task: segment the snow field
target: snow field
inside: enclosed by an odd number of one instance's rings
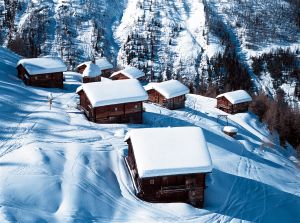
[[[185,109],[171,111],[152,104],[145,103],[144,125],[108,124],[97,124],[87,121],[84,115],[76,109],[78,98],[74,91],[80,85],[77,73],[67,73],[64,90],[26,87],[16,76],[15,66],[19,57],[0,47],[0,111],[0,222],[7,222],[196,222],[298,222],[300,218],[299,210],[300,204],[300,176],[298,167],[291,160],[294,155],[291,149],[284,151],[272,138],[265,126],[260,123],[252,113],[246,113],[228,116],[230,125],[238,129],[237,139],[233,139],[222,132],[222,127],[227,123],[223,120],[218,120],[216,115],[225,113],[215,108],[217,100],[195,95],[188,95]],[[125,133],[134,128],[175,126],[202,126],[213,163],[213,172],[207,176],[204,209],[196,209],[189,205],[180,203],[168,204],[152,204],[137,199],[133,193],[132,183],[123,159],[127,152],[127,145],[123,141]],[[47,103],[47,94],[52,91],[54,99],[52,111]],[[264,143],[267,139],[271,143]]]

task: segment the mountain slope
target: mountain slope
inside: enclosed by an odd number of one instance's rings
[[[278,146],[278,140],[272,138],[264,125],[251,113],[229,115],[229,123],[239,129],[238,137],[234,139],[222,133],[221,129],[225,122],[217,119],[217,115],[225,113],[215,108],[216,100],[200,96],[188,95],[185,109],[172,111],[145,102],[144,125],[109,124],[105,125],[91,123],[75,108],[78,101],[75,90],[80,84],[72,73],[66,74],[65,89],[52,89],[34,88],[26,86],[16,77],[15,65],[19,57],[0,47],[0,93],[0,222],[7,222],[168,222],[296,222],[300,220],[299,210],[300,204],[300,176],[298,167],[294,163],[293,151],[290,147],[286,150]],[[205,209],[197,209],[185,204],[153,204],[141,201],[134,196],[132,183],[126,168],[123,157],[127,152],[127,146],[123,139],[126,132],[132,128],[166,126],[192,126],[202,126],[212,159],[214,168],[207,178],[207,188],[205,192]],[[48,108],[47,97],[49,91],[53,93],[54,101],[52,111]]]
[[[203,78],[207,83],[215,75],[209,76],[208,65],[211,58],[219,53],[223,54],[226,47],[233,48],[237,53],[237,58],[247,69],[257,90],[272,88],[272,86],[265,86],[264,81],[260,81],[252,72],[250,56],[255,56],[279,47],[299,48],[300,34],[298,17],[299,13],[299,2],[292,0],[268,1],[258,0],[235,1],[199,0],[195,1],[189,0],[132,0],[128,1],[86,0],[65,1],[57,0],[40,0],[36,1],[20,0],[7,1],[1,0],[0,7],[3,12],[0,16],[1,35],[0,42],[25,56],[52,55],[61,55],[71,68],[84,60],[104,55],[117,64],[122,66],[128,64],[137,66],[144,70],[150,80],[177,78],[181,79],[188,84],[192,83],[199,84],[199,79]]]

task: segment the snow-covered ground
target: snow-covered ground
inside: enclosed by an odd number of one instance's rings
[[[19,57],[0,47],[0,204],[0,222],[206,222],[300,222],[300,175],[299,168],[292,160],[296,161],[292,152],[281,149],[270,135],[265,126],[258,121],[252,113],[229,115],[229,124],[238,129],[238,137],[234,139],[222,133],[221,129],[226,123],[223,119],[218,122],[217,115],[225,113],[215,108],[215,99],[192,95],[188,95],[185,109],[171,111],[152,104],[145,104],[144,125],[108,124],[95,124],[87,121],[85,117],[75,106],[79,99],[74,92],[79,85],[78,76],[66,73],[65,89],[47,89],[25,86],[16,76],[15,66]],[[196,209],[189,205],[180,203],[172,204],[153,204],[142,201],[134,196],[132,183],[122,157],[127,153],[127,145],[122,141],[128,129],[155,126],[199,126],[203,128],[213,163],[213,172],[207,176],[204,209]],[[48,92],[52,92],[54,99],[53,107],[50,111],[47,101]]]

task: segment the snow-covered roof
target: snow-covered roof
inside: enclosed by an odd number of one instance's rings
[[[141,77],[145,76],[144,72],[136,68],[131,66],[127,66],[125,69],[115,72],[111,75],[111,77],[115,76],[121,73],[127,77],[131,79],[137,79]]]
[[[108,105],[125,103],[132,102],[143,101],[148,99],[148,94],[137,80],[133,79],[128,79],[130,80],[110,81],[100,82],[86,83],[79,87],[76,92],[83,90],[89,99],[93,107],[96,107]]]
[[[219,98],[224,96],[228,100],[233,104],[243,103],[244,102],[248,102],[252,101],[252,97],[244,90],[236,90],[238,91],[227,92],[219,95],[215,98]]]
[[[150,83],[145,86],[144,87],[146,91],[153,89],[157,91],[161,94],[167,99],[175,97],[189,93],[189,89],[183,84],[180,82],[176,80],[168,80],[170,81],[166,81],[159,83]]]
[[[112,69],[113,67],[113,65],[109,62],[108,61],[106,58],[99,58],[101,59],[96,59],[95,63],[99,66],[101,70]]]
[[[201,127],[170,127],[168,128],[155,128],[135,129],[128,132],[125,137],[126,142],[130,137],[132,144],[139,176],[142,178],[149,177],[172,175],[209,172],[212,172],[212,162]]]
[[[83,77],[95,77],[101,75],[101,71],[100,67],[95,64],[91,62],[86,64],[86,68],[84,69],[83,74],[82,72]]]
[[[67,68],[63,61],[59,58],[43,57],[45,58],[37,58],[21,59],[17,64],[18,67],[21,64],[27,71],[30,75],[44,74],[48,73],[63,72],[67,71]]]
[[[223,129],[224,132],[233,133],[237,133],[238,131],[238,129],[232,126],[224,126]]]

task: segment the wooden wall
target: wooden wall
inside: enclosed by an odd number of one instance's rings
[[[121,72],[116,75],[110,78],[113,80],[122,80],[131,79],[129,78],[120,71]],[[137,80],[142,81],[146,79],[146,78],[144,75],[143,77],[137,78]]]
[[[133,178],[135,184],[138,190],[136,195],[143,200],[150,202],[181,202],[188,203],[194,206],[199,208],[203,207],[204,201],[205,179],[206,173],[189,174],[181,175],[160,176],[156,177],[146,178],[141,178],[139,177],[133,150],[130,138],[127,142],[128,144],[128,155],[126,158],[128,164],[129,170]]]
[[[83,90],[79,92],[80,100],[80,105],[81,107],[84,111],[89,120],[98,123],[132,123],[139,124],[143,122],[143,109],[142,102],[137,102],[127,103],[112,105],[102,106],[94,108],[92,108],[91,104]]]
[[[224,97],[217,98],[217,108],[231,114],[233,114],[241,112],[247,112],[249,107],[250,102],[246,102],[237,104],[233,104],[223,96]]]
[[[82,65],[77,68],[77,72],[82,74],[87,66],[84,64]]]
[[[157,91],[153,89],[151,89],[147,91],[147,92],[149,96],[149,101],[155,103],[172,110],[182,108],[186,107],[185,106],[185,99],[186,101],[185,95],[183,95],[176,97],[168,99],[167,99]]]
[[[112,68],[113,69],[105,69],[100,71],[102,72],[101,76],[108,78],[112,75],[112,72],[113,74],[116,70]]]
[[[25,76],[26,72],[25,68],[21,65],[20,64],[17,68],[18,74],[18,78],[19,78],[23,80],[24,78],[24,74]]]
[[[95,77],[83,77],[82,82],[84,83],[97,82],[101,82],[101,75],[99,75]]]
[[[128,77],[121,73],[118,74],[110,78],[113,80],[123,80],[130,79]]]
[[[18,77],[23,80],[26,85],[34,86],[38,87],[53,88],[63,88],[63,72],[50,73],[46,74],[42,74],[30,75],[22,65],[20,65],[17,67],[18,73]]]

